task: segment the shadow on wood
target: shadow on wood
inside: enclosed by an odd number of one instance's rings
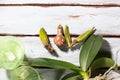
[[[80,49],[80,48],[82,44],[83,43],[79,43],[77,44],[70,49],[73,51],[79,49]]]
[[[68,48],[67,44],[62,45],[64,46],[58,46],[58,48],[62,51],[67,52],[68,50]]]
[[[104,40],[103,41],[102,46],[97,55],[96,58],[105,57],[112,58],[112,54],[110,45],[109,45],[108,41]]]

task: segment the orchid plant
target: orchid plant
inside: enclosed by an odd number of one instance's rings
[[[45,67],[57,69],[72,70],[72,72],[67,74],[59,80],[82,80],[80,79],[87,80],[107,80],[106,76],[108,75],[106,73],[102,75],[97,76],[93,78],[91,78],[91,73],[97,69],[105,67],[112,67],[112,70],[116,65],[113,59],[106,57],[95,58],[98,53],[101,47],[103,39],[103,37],[98,35],[91,34],[90,36],[86,38],[86,39],[82,44],[81,49],[80,47],[79,62],[79,66],[69,62],[65,61],[58,60],[47,58],[40,58],[30,59],[25,57],[25,49],[22,44],[17,38],[8,36],[0,39],[0,67],[10,71],[9,72],[10,80],[44,80],[35,68],[36,67]]]

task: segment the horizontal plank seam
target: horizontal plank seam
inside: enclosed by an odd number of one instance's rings
[[[26,3],[22,4],[0,4],[0,6],[37,6],[46,7],[50,7],[54,6],[52,7],[57,6],[79,6],[92,7],[98,7],[96,8],[103,7],[120,7],[120,4],[81,4],[77,3],[79,4],[75,3],[67,3],[69,4],[65,3],[52,3],[48,4],[40,3]]]
[[[32,34],[34,35],[30,34],[12,34],[0,33],[0,36],[11,36],[24,37],[39,37],[39,35],[37,34]],[[120,38],[120,35],[116,35],[108,34],[104,34],[103,37],[116,38]],[[80,35],[78,34],[71,34],[70,33],[71,37],[76,37]],[[56,36],[56,34],[49,34],[48,37],[52,37]],[[95,34],[98,35],[103,35],[101,34]]]

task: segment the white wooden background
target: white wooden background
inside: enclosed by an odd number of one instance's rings
[[[79,65],[79,61],[78,57],[79,53],[79,49],[73,50],[74,51],[69,50],[68,52],[61,51],[53,42],[53,36],[56,35],[57,30],[57,26],[60,24],[69,26],[71,34],[72,34],[74,38],[75,36],[80,34],[88,29],[93,26],[97,28],[96,34],[99,34],[104,36],[104,38],[109,44],[111,48],[108,48],[107,44],[104,44],[104,49],[111,52],[113,56],[113,60],[115,58],[115,54],[120,47],[119,45],[120,43],[120,0],[0,0],[0,37],[9,35],[16,36],[22,41],[25,47],[27,57],[33,58],[42,57],[46,57],[67,61],[69,61],[77,65]],[[53,46],[56,50],[58,54],[61,57],[55,58],[57,57],[51,56],[48,52],[43,46],[39,39],[38,35],[40,27],[44,27],[47,32],[50,35],[50,39]],[[118,63],[120,67],[120,55],[119,53],[117,63]],[[3,72],[3,69],[1,69],[0,72]]]

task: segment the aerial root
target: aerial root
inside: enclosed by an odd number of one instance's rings
[[[107,77],[111,72],[111,70],[115,68],[117,64],[117,57],[119,50],[118,50],[116,54],[116,59],[114,65],[107,70],[103,75],[101,74],[100,74],[92,79],[95,80],[112,80],[116,78],[120,77],[120,76],[112,77],[114,78],[108,79]]]

